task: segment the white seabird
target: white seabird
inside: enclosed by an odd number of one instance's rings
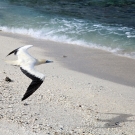
[[[13,52],[16,56],[17,54],[18,60],[14,61],[5,61],[8,63],[16,66],[20,66],[21,71],[28,77],[32,80],[32,81],[27,89],[27,90],[22,99],[22,101],[24,100],[34,93],[40,86],[43,82],[45,78],[45,75],[39,72],[34,69],[34,66],[46,63],[50,63],[53,61],[45,60],[40,60],[36,59],[30,55],[27,51],[29,48],[33,46],[34,45],[28,45],[21,47],[14,50],[7,55],[8,56],[12,54]]]

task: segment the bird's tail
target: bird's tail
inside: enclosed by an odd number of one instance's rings
[[[19,62],[17,60],[15,61],[4,61],[7,63],[15,66],[19,66]]]

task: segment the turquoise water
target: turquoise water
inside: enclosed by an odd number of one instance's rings
[[[113,17],[112,19],[108,20],[104,17],[99,8],[96,13],[95,18],[89,13],[82,15],[79,14],[87,12],[79,11],[78,10],[78,4],[72,6],[77,10],[73,12],[71,7],[68,9],[65,3],[66,11],[70,10],[70,12],[65,12],[61,9],[64,7],[59,7],[58,4],[51,8],[49,4],[42,8],[38,6],[31,6],[24,4],[12,3],[8,1],[4,1],[0,0],[0,29],[6,32],[17,33],[30,36],[36,38],[54,41],[73,44],[84,46],[106,50],[117,54],[127,56],[135,59],[135,34],[134,19],[128,23],[129,13],[126,19],[126,13],[125,16],[125,21],[120,22],[121,18],[118,20]],[[86,10],[92,10],[93,7],[86,7]],[[99,19],[100,15],[102,17]],[[96,19],[97,17],[98,15],[98,19]],[[111,18],[111,13],[110,16]]]

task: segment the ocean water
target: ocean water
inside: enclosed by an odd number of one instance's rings
[[[64,1],[66,0],[56,1],[54,0],[50,2],[47,0],[39,0],[38,2],[35,0],[31,1],[13,0],[0,0],[0,30],[7,32],[16,33],[30,36],[36,38],[48,40],[53,41],[73,44],[83,46],[100,49],[112,52],[121,55],[133,58],[135,58],[135,7],[132,7],[129,5],[125,7],[107,7],[96,5],[91,5],[85,0],[80,2],[78,1],[72,2],[74,1]]]

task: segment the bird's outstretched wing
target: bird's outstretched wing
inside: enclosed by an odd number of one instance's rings
[[[31,83],[27,89],[27,90],[22,99],[22,102],[24,100],[34,93],[40,86],[43,82],[43,80],[37,77],[25,70],[21,67],[20,66],[21,71],[28,77],[33,80],[32,81]]]
[[[8,56],[14,53],[14,55],[21,56],[22,58],[21,54],[22,55],[22,52],[24,57],[24,54],[27,55],[31,56],[32,58],[32,56],[28,54],[27,50],[34,45],[26,45],[21,47],[20,47],[14,50],[7,55]],[[20,51],[21,53],[19,53]]]
[[[34,93],[40,86],[43,82],[44,81],[38,80],[33,80],[27,89],[27,90],[22,99],[22,102],[24,100]]]

